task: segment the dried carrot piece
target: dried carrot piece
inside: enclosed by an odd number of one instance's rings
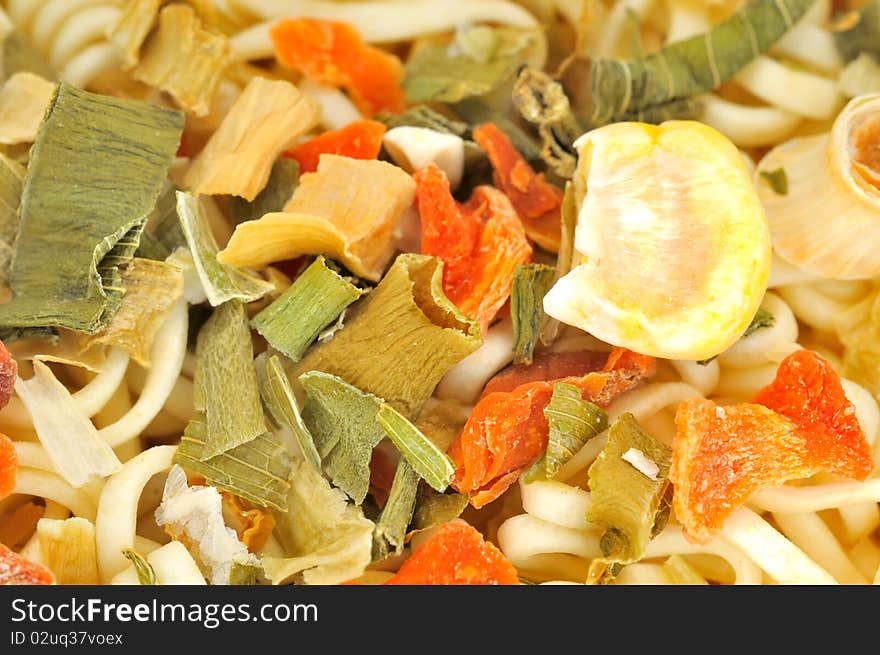
[[[1,340],[0,340],[0,408],[5,407],[11,397],[17,372],[17,364]]]
[[[493,544],[484,540],[481,534],[470,525],[460,522],[452,522],[446,524],[402,565],[396,575],[384,583],[390,585],[515,585],[519,583],[517,572],[501,551]]]
[[[707,399],[689,399],[680,403],[675,416],[676,428],[669,479],[674,486],[673,507],[687,537],[696,542],[705,543],[721,528],[725,519],[759,490],[781,484],[790,479],[808,477],[816,471],[806,464],[804,439],[791,421],[770,409],[758,404],[743,404],[721,407]]]
[[[543,411],[551,399],[554,382],[567,382],[579,386],[583,398],[604,407],[622,393],[632,388],[654,372],[654,359],[616,348],[609,356],[602,371],[582,371],[581,376],[568,376],[551,380],[533,380],[517,386],[511,390],[484,393],[472,411],[462,431],[447,453],[457,466],[452,486],[462,493],[471,493],[470,504],[477,509],[496,499],[512,485],[521,473],[543,454],[547,447],[549,427]],[[587,366],[596,366],[592,357],[584,361]]]
[[[298,161],[300,168],[300,173],[313,172],[317,171],[320,155],[325,153],[336,154],[356,159],[368,160],[377,158],[381,149],[383,136],[387,128],[384,124],[369,120],[357,120],[338,130],[325,132],[318,136],[297,146],[284,155]]]
[[[490,379],[484,388],[483,395],[495,392],[508,392],[519,386],[528,382],[552,380],[572,376],[581,376],[588,372],[598,371],[602,369],[609,355],[604,352],[583,350],[559,353],[547,353],[535,356],[531,364],[520,364],[509,366]]]
[[[726,517],[758,491],[792,480],[806,478],[821,472],[833,472],[864,480],[873,470],[871,449],[858,423],[854,407],[845,396],[839,377],[830,364],[814,352],[799,350],[783,360],[772,383],[756,395],[755,402],[721,407],[709,400],[695,399],[684,401],[678,406],[670,479],[675,488],[673,507],[689,538],[698,542],[707,542],[721,527]]]
[[[18,461],[14,443],[6,436],[0,433],[0,501],[12,494],[15,488],[18,465]]]
[[[318,81],[345,89],[363,112],[371,116],[381,111],[400,112],[405,108],[405,97],[400,85],[405,70],[398,58],[365,43],[356,29],[344,22],[303,18],[283,20],[275,24],[269,31],[277,57],[281,63]]]
[[[496,185],[507,195],[521,219],[529,237],[542,247],[555,252],[559,251],[561,236],[561,206],[563,194],[561,189],[547,182],[543,174],[537,174],[515,148],[508,136],[493,123],[484,123],[473,130],[473,138],[487,154],[494,171],[493,177]]]
[[[517,265],[530,261],[532,252],[521,222],[506,196],[498,190],[488,186],[477,187],[466,204],[458,204],[452,198],[445,173],[432,164],[414,175],[417,184],[416,198],[423,228],[422,253],[437,256],[444,262],[444,292],[465,314],[479,322],[484,332],[506,302],[511,290],[513,275]]]
[[[4,545],[0,543],[0,585],[50,585],[55,583],[54,577],[50,571],[38,564],[30,561],[16,553]]]
[[[871,446],[867,441],[856,416],[855,408],[845,395],[839,375],[828,362],[815,352],[803,349],[794,352],[780,363],[774,381],[758,393],[754,400],[788,418],[807,436],[806,442],[810,461],[825,471],[863,480],[872,472],[874,465]]]

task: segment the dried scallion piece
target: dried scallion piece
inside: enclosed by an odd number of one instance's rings
[[[569,460],[582,448],[585,443],[605,430],[608,426],[608,417],[606,412],[596,405],[582,398],[580,389],[572,384],[560,382],[554,384],[551,399],[544,412],[549,424],[549,438],[546,452],[535,463],[525,476],[527,482],[539,479],[552,479],[565,463]]]
[[[292,471],[287,513],[276,514],[276,531],[287,557],[265,556],[262,562],[267,577],[276,585],[292,582],[307,584],[339,584],[359,577],[371,561],[373,522],[365,518],[361,509],[349,503],[343,492],[333,488],[321,475],[305,462],[301,462]]]
[[[309,346],[327,326],[334,322],[345,308],[360,297],[364,292],[338,273],[323,257],[318,257],[275,301],[251,319],[251,325],[276,349],[294,361],[298,361]]]
[[[132,549],[126,549],[122,551],[125,558],[131,561],[138,579],[140,585],[156,585],[157,581],[154,569],[144,557]]]
[[[10,278],[13,299],[0,307],[0,325],[12,327],[60,326],[93,334],[106,325],[117,308],[122,294],[118,268],[129,262],[137,247],[139,234],[159,195],[179,141],[183,125],[183,114],[141,102],[88,93],[61,82],[33,146],[20,208],[21,221]]]
[[[874,0],[862,6],[857,12],[845,14],[839,18],[833,32],[837,48],[846,62],[853,60],[862,53],[867,53],[880,58],[880,1]]]
[[[261,356],[257,360],[257,370],[260,393],[269,414],[277,425],[290,428],[305,460],[318,471],[322,470],[320,456],[317,451],[313,438],[302,418],[298,402],[277,355]]]
[[[14,251],[14,247],[19,225],[18,209],[25,173],[25,169],[18,163],[0,154],[0,284],[7,287],[10,268]]]
[[[418,429],[403,416],[387,403],[383,403],[376,416],[376,420],[400,452],[418,474],[434,489],[439,492],[444,492],[454,477],[455,467],[451,459]]]
[[[219,254],[219,260],[231,265],[255,267],[305,254],[324,254],[338,260],[359,277],[374,281],[379,279],[394,253],[398,240],[395,232],[406,211],[411,207],[415,192],[415,183],[409,174],[388,162],[373,160],[361,160],[330,154],[322,154],[316,172],[303,175],[296,190],[282,212],[266,214],[258,220],[238,224],[226,248]]]
[[[406,532],[412,518],[416,502],[417,491],[419,482],[419,475],[410,465],[406,459],[401,459],[395,473],[388,499],[376,523],[373,534],[372,557],[373,561],[379,561],[393,554],[398,554],[402,551]]]
[[[219,249],[210,227],[201,200],[191,194],[177,191],[177,209],[182,227],[199,276],[209,301],[215,307],[231,300],[240,300],[246,302],[258,299],[274,290],[273,285],[233,266],[219,262],[216,256]]]
[[[265,187],[254,200],[249,202],[236,196],[229,196],[227,205],[231,219],[235,225],[248,221],[257,220],[268,213],[280,212],[291,198],[298,184],[299,172],[299,163],[294,159],[281,158],[273,164],[270,175]]]
[[[382,398],[407,418],[414,419],[442,377],[450,367],[478,348],[481,342],[478,325],[463,315],[442,292],[442,265],[438,259],[424,255],[404,254],[398,257],[378,286],[350,311],[344,328],[329,341],[315,346],[293,368],[294,375],[309,371],[321,371],[338,376],[358,388]]]
[[[510,308],[514,332],[513,360],[515,364],[531,364],[535,347],[539,340],[543,324],[546,319],[543,309],[543,298],[554,282],[555,268],[540,264],[527,264],[518,266],[515,272],[511,291]]]
[[[280,154],[316,124],[320,110],[312,99],[300,93],[294,85],[284,80],[272,80],[262,77],[254,77],[250,81],[199,154],[195,157],[185,175],[185,187],[195,195],[204,194],[213,195],[222,194],[239,196],[249,201],[254,200],[267,183],[273,163]]]
[[[164,262],[135,258],[121,273],[121,281],[125,291],[120,307],[106,328],[97,334],[86,337],[82,345],[83,350],[99,344],[120,346],[131,354],[133,360],[142,366],[149,367],[151,350],[154,337],[174,304],[183,292],[183,276],[180,269]]]
[[[231,60],[231,52],[227,39],[224,35],[211,32],[204,28],[192,7],[182,4],[164,6],[159,14],[158,28],[148,38],[140,51],[138,64],[132,72],[134,78],[169,94],[181,107],[197,116],[205,116],[210,112],[213,99],[224,72]]]
[[[669,488],[668,473],[671,462],[671,449],[642,430],[633,415],[625,412],[610,428],[606,445],[589,470],[589,482],[592,502],[587,512],[587,520],[605,529],[599,543],[604,557],[593,560],[590,569],[590,581],[603,583],[615,575],[620,566],[637,561],[643,556],[648,542],[662,527],[669,510],[668,501],[665,497]]]
[[[574,185],[570,182],[566,182],[562,203],[560,208],[561,218],[561,232],[560,245],[556,262],[556,268],[553,283],[557,281],[570,272],[573,264],[575,231],[578,215],[578,207],[575,198]],[[561,324],[559,320],[547,315],[541,331],[540,339],[542,344],[548,346],[552,344],[558,335]]]
[[[266,432],[265,424],[253,362],[253,344],[243,303],[231,301],[217,308],[199,331],[196,348],[196,371],[194,379],[194,403],[196,411],[205,413],[206,433],[202,459],[208,459],[254,439]]]
[[[265,432],[253,439],[213,457],[206,456],[207,430],[204,414],[199,413],[188,424],[173,459],[175,463],[192,472],[203,476],[209,484],[230,492],[264,507],[273,507],[283,511],[287,509],[287,497],[292,459],[282,440],[272,432]]]
[[[469,498],[467,494],[453,493],[439,493],[424,484],[419,486],[416,501],[416,505],[411,524],[412,530],[424,530],[450,521],[460,516],[467,506]]]
[[[376,420],[382,399],[362,391],[339,377],[318,371],[311,371],[299,376],[299,381],[306,393],[308,399],[304,406],[302,417],[314,439],[315,446],[323,461],[324,470],[336,486],[348,494],[358,505],[363,501],[368,491],[370,475],[369,465],[373,449],[386,434]]]

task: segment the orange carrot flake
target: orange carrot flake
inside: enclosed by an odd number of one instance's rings
[[[386,126],[379,122],[368,120],[357,120],[338,130],[325,132],[318,136],[297,146],[284,155],[298,161],[300,168],[300,173],[313,172],[317,171],[319,160],[321,154],[336,154],[360,160],[371,160],[377,158],[382,145],[382,139],[386,130]]]
[[[458,438],[447,451],[456,466],[452,486],[462,493],[470,493],[470,505],[478,509],[500,497],[534,461],[545,452],[550,431],[544,411],[551,398],[554,382],[566,382],[579,386],[583,398],[605,407],[616,397],[631,389],[654,373],[655,359],[616,348],[608,357],[604,369],[596,371],[595,357],[582,359],[584,366],[580,375],[571,375],[550,380],[533,380],[530,372],[522,371],[516,375],[528,381],[510,390],[485,392],[472,411]],[[548,370],[543,362],[536,360],[531,366],[540,371]]]
[[[864,480],[872,471],[874,465],[871,446],[866,439],[856,416],[855,408],[845,395],[839,375],[827,361],[815,352],[803,349],[796,351],[781,362],[773,382],[757,394],[753,401],[771,409],[791,420],[807,437],[806,441],[810,462],[825,471]]]
[[[447,175],[435,166],[431,165],[416,173],[416,198],[423,231],[421,253],[437,256],[444,262],[443,284],[445,294],[463,313],[477,321],[484,333],[510,296],[514,271],[518,265],[531,261],[532,250],[520,220],[506,196],[495,188],[488,186],[478,186],[465,204],[457,203],[451,196]]]
[[[0,433],[0,501],[12,494],[15,488],[18,465],[18,460],[13,441],[6,436]]]
[[[726,518],[758,491],[827,471],[864,480],[873,470],[871,449],[858,423],[854,407],[845,396],[839,377],[830,364],[814,352],[800,349],[781,362],[774,381],[758,393],[753,402],[721,407],[706,399],[692,399],[681,402],[676,413],[676,431],[669,477],[674,486],[673,506],[687,536],[694,541],[704,543],[720,530]]]
[[[365,43],[356,29],[344,22],[304,18],[281,20],[269,30],[277,57],[282,64],[320,82],[345,89],[362,112],[371,116],[381,111],[400,112],[405,108],[405,99],[400,84],[404,70],[399,58]]]
[[[484,123],[473,130],[473,138],[487,154],[494,171],[493,177],[496,185],[507,195],[522,221],[529,237],[542,247],[555,252],[559,251],[561,236],[561,206],[563,193],[560,188],[547,182],[543,174],[537,174],[515,148],[508,136],[493,123]]]
[[[495,545],[484,540],[481,534],[470,525],[460,522],[452,522],[446,524],[405,562],[394,576],[384,583],[390,585],[515,585],[519,583],[517,572],[511,563]]]
[[[0,585],[53,585],[55,581],[51,572],[42,566],[23,557],[4,545],[0,543]]]

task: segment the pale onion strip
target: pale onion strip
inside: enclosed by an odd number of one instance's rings
[[[181,370],[187,342],[187,304],[181,297],[170,311],[168,316],[156,335],[152,349],[151,366],[142,392],[134,406],[116,422],[99,430],[100,434],[113,448],[135,437],[147,426],[163,407],[176,383]]]
[[[468,405],[475,405],[485,385],[492,376],[511,361],[513,345],[513,330],[511,321],[503,320],[489,328],[480,347],[448,370],[438,385],[435,395],[441,399],[453,399]]]
[[[722,98],[711,93],[699,96],[700,109],[698,120],[714,128],[726,136],[736,145],[742,147],[756,147],[774,144],[785,139],[793,133],[802,120],[801,116],[791,111],[776,107],[762,107],[742,105]]]
[[[800,347],[797,343],[799,329],[794,313],[784,300],[772,292],[767,292],[760,306],[774,317],[773,325],[755,330],[752,334],[739,340],[735,344],[719,355],[718,360],[722,366],[734,368],[749,368],[780,361]]]
[[[820,517],[814,512],[806,513],[774,513],[773,516],[782,533],[794,544],[821,567],[827,571],[841,584],[864,584],[868,582],[844,552],[839,541]]]
[[[127,351],[117,347],[112,347],[103,368],[90,382],[71,395],[72,399],[80,411],[86,416],[92,417],[107,403],[118,387],[126,373],[129,361],[129,355]]]
[[[690,360],[670,360],[670,362],[682,378],[685,383],[690,385],[704,396],[710,396],[717,386],[719,381],[720,369],[717,358],[705,364],[699,364],[698,362]]]
[[[579,488],[553,480],[520,483],[523,509],[532,516],[554,524],[573,529],[587,530],[592,528],[586,518],[586,513],[591,504],[591,498],[590,493]]]
[[[122,551],[134,545],[138,502],[144,487],[153,476],[170,469],[176,446],[155,446],[143,452],[123,465],[122,469],[111,477],[106,483],[98,505],[97,517],[95,521],[99,568],[102,581],[106,583],[127,566],[128,560],[122,555]]]
[[[645,558],[668,557],[672,555],[681,555],[704,554],[717,556],[726,561],[734,571],[736,585],[759,585],[763,582],[760,568],[738,548],[720,539],[716,539],[708,544],[703,545],[690,543],[683,534],[679,525],[669,525],[648,543],[645,554]]]
[[[833,576],[811,559],[799,548],[757,514],[746,508],[740,508],[725,521],[720,537],[740,549],[777,582],[784,585],[791,584],[830,585],[837,584]]]
[[[825,331],[835,331],[835,318],[847,309],[847,303],[840,302],[820,292],[814,284],[804,283],[778,287],[777,292],[789,305],[797,318],[811,327]]]
[[[834,81],[808,72],[793,70],[765,55],[760,55],[736,73],[735,80],[752,94],[777,107],[815,120],[826,120],[832,118],[843,106],[843,98]]]
[[[761,491],[754,495],[748,503],[752,506],[766,511],[795,513],[804,512],[813,512],[867,502],[880,503],[880,479],[873,478],[860,482],[840,482],[811,486],[796,487],[787,485]]]
[[[668,30],[666,36],[666,44],[684,40],[694,36],[708,31],[711,26],[708,3],[696,2],[692,0],[670,0],[668,4],[670,13]]]
[[[832,74],[837,73],[842,67],[843,63],[831,32],[818,25],[809,23],[802,20],[779,39],[770,50],[771,54],[784,56],[808,65],[822,72]]]
[[[20,467],[16,475],[16,485],[13,493],[37,496],[52,500],[69,509],[74,515],[94,521],[96,514],[96,508],[88,494],[82,490],[75,488],[58,475],[45,470]]]
[[[348,3],[344,5],[326,0],[236,0],[235,5],[267,20],[239,33],[229,39],[234,59],[241,61],[267,58],[273,56],[274,48],[269,37],[269,29],[278,19],[302,17],[344,21],[355,28],[366,42],[396,42],[448,31],[461,24],[485,22],[523,28],[536,27],[537,21],[528,11],[507,0],[446,0],[440,11],[433,0],[374,0],[370,2]]]
[[[329,130],[337,130],[364,117],[345,93],[333,87],[319,83],[308,78],[304,78],[298,85],[299,90],[314,100],[320,106],[320,125]]]
[[[147,555],[147,560],[156,574],[157,584],[162,585],[203,585],[207,584],[197,564],[185,546],[180,541],[172,541]]]

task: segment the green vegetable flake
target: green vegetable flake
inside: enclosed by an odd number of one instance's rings
[[[506,82],[511,81],[516,71],[538,47],[543,37],[538,31],[512,28],[491,28],[484,26],[476,26],[459,33],[453,43],[426,41],[418,43],[407,62],[403,87],[410,103],[427,102],[442,102],[455,103],[469,97],[485,95]]]
[[[467,506],[469,499],[468,494],[452,493],[438,493],[425,484],[420,484],[418,490],[415,509],[411,524],[412,530],[424,530],[450,521],[460,516]]]
[[[219,251],[219,247],[211,231],[203,205],[198,198],[189,193],[178,191],[176,195],[178,215],[199,276],[210,304],[215,307],[231,300],[239,300],[248,302],[258,299],[275,290],[272,284],[242,270],[219,262],[216,256]]]
[[[264,403],[270,415],[277,425],[290,428],[303,456],[317,471],[321,472],[321,459],[318,453],[312,436],[302,419],[299,405],[278,356],[270,355],[265,358],[261,355],[257,360],[257,370],[260,393]]]
[[[595,559],[590,568],[590,581],[605,582],[619,566],[637,561],[643,557],[648,542],[656,532],[655,528],[664,522],[668,512],[667,492],[669,485],[667,477],[671,461],[671,449],[642,430],[633,415],[625,412],[610,428],[606,445],[589,470],[589,484],[592,502],[587,512],[587,520],[605,529],[599,544],[604,557]]]
[[[435,490],[442,492],[446,489],[452,480],[455,470],[453,461],[417,428],[390,405],[383,403],[376,416],[376,420],[414,470]]]
[[[276,533],[284,549],[284,557],[267,556],[261,561],[267,577],[275,584],[293,583],[330,585],[345,582],[361,576],[371,561],[373,522],[365,518],[361,509],[348,502],[344,493],[334,488],[306,462],[302,461],[295,466],[291,476],[291,489],[288,496],[288,512],[276,514]]]
[[[208,459],[254,439],[266,432],[265,424],[253,361],[253,344],[243,303],[231,300],[217,308],[203,326],[198,335],[196,349],[196,370],[194,380],[194,404],[196,411],[204,413],[206,422],[206,433],[202,459]]]
[[[188,424],[173,458],[173,462],[192,472],[203,476],[208,483],[265,507],[273,507],[283,511],[287,509],[287,496],[290,486],[288,482],[293,459],[281,439],[273,432],[265,432],[253,439],[213,457],[206,456],[205,451],[207,444],[207,426],[203,414],[198,414]]]
[[[444,294],[442,287],[442,263],[434,257],[402,253],[395,261],[377,287],[348,312],[344,328],[331,339],[310,349],[289,373],[291,378],[310,371],[322,371],[336,376],[364,391],[381,398],[410,420],[415,419],[443,376],[452,366],[479,347],[481,340],[477,324],[462,314]]]
[[[137,575],[138,579],[140,585],[157,585],[157,579],[154,570],[144,557],[135,551],[130,549],[126,549],[121,552],[125,558],[131,561]]]
[[[549,423],[549,437],[547,449],[526,474],[525,481],[530,482],[539,479],[552,479],[566,462],[570,460],[582,447],[588,441],[608,428],[608,414],[595,404],[582,399],[580,390],[575,385],[560,382],[553,385],[552,398],[543,412]]]
[[[19,210],[21,219],[10,275],[13,299],[0,307],[0,326],[13,327],[58,326],[92,334],[103,328],[112,317],[123,294],[118,268],[126,264],[135,252],[143,226],[156,203],[179,143],[184,121],[182,113],[143,102],[89,93],[61,82],[39,130],[31,153]]]
[[[25,169],[17,163],[0,154],[0,283],[4,286],[8,285],[10,267],[14,251],[15,242],[19,226],[18,208],[25,174]]]
[[[375,526],[373,534],[372,557],[373,561],[379,561],[402,552],[407,528],[413,516],[416,500],[419,481],[419,476],[405,459],[400,459],[392,484],[388,499]]]
[[[345,308],[366,292],[338,274],[321,255],[303,272],[285,292],[252,319],[251,324],[272,346],[293,361],[298,361],[306,350],[324,329],[334,321]]]
[[[539,264],[519,265],[515,272],[512,286],[510,311],[513,322],[514,337],[513,360],[515,364],[531,363],[545,317],[543,309],[543,299],[555,280],[555,267]]]
[[[788,180],[786,172],[784,168],[779,168],[773,171],[762,171],[759,176],[764,180],[765,180],[777,195],[787,195],[788,191]]]
[[[253,201],[249,202],[243,198],[236,196],[227,196],[227,206],[232,220],[235,225],[248,221],[261,219],[266,213],[281,212],[286,204],[290,199],[297,186],[299,174],[299,163],[293,159],[282,158],[275,162],[266,185]]]
[[[318,452],[322,458],[325,472],[335,484],[358,504],[362,503],[368,490],[370,474],[369,465],[373,449],[386,434],[375,419],[383,400],[358,389],[339,377],[318,371],[312,371],[299,376],[299,381],[307,395],[302,417],[314,439]]]

